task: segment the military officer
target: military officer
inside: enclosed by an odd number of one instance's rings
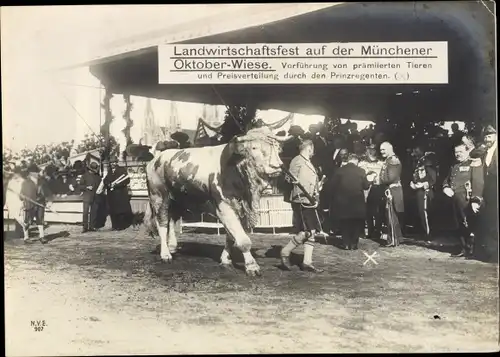
[[[379,177],[380,179],[380,184],[385,188],[386,220],[388,230],[386,246],[398,246],[403,235],[402,231],[403,223],[404,206],[403,191],[401,181],[402,164],[398,157],[394,154],[394,150],[392,144],[388,142],[383,142],[380,147],[380,151],[381,155],[385,160],[382,166]]]
[[[474,238],[473,236],[475,219],[483,200],[484,176],[484,172],[480,158],[472,159],[470,157],[471,147],[463,141],[455,144],[454,150],[456,161],[443,183],[443,193],[451,199],[454,221],[453,220],[454,228],[460,240],[461,246],[460,252],[451,255],[457,257],[464,257],[471,258],[473,253]]]
[[[479,230],[475,238],[475,256],[482,260],[494,262],[498,260],[498,188],[498,180],[497,176],[498,170],[497,161],[498,163],[497,144],[497,132],[493,126],[489,125],[483,130],[483,143],[476,151],[476,156],[481,158],[484,168],[484,190],[483,194],[484,200],[484,206],[481,207]]]
[[[429,155],[424,155],[418,159],[415,170],[413,174],[413,179],[410,183],[411,189],[415,191],[418,212],[425,237],[429,239],[431,231],[429,221],[429,209],[434,196],[434,187],[437,177],[437,172],[433,165]]]
[[[380,160],[377,154],[376,146],[372,144],[366,149],[366,156],[363,160],[359,162],[359,167],[363,168],[367,174],[375,173],[373,182],[371,186],[365,193],[367,206],[366,205],[367,218],[366,216],[368,234],[367,238],[378,239],[380,238],[384,214],[384,207],[383,203],[384,191],[384,187],[380,185],[380,181],[379,174],[383,165],[383,161]]]
[[[98,173],[99,168],[97,163],[93,162],[86,169],[85,173],[82,176],[80,183],[82,191],[83,211],[83,218],[82,216],[83,228],[82,233],[85,233],[89,231],[95,231],[95,227],[97,207],[94,203],[97,189],[101,182],[101,178]]]
[[[304,140],[300,146],[300,154],[293,159],[290,164],[289,172],[296,180],[293,184],[293,188],[290,195],[290,199],[294,216],[293,222],[296,234],[290,241],[281,251],[281,259],[282,267],[286,270],[291,270],[290,262],[289,258],[292,251],[298,246],[304,244],[304,255],[303,262],[301,269],[307,271],[318,273],[324,271],[316,268],[312,265],[312,255],[313,253],[315,232],[320,232],[322,230],[317,211],[318,201],[318,194],[321,189],[322,183],[318,180],[318,176],[315,168],[310,160],[314,153],[314,145],[312,140]],[[316,202],[311,201],[298,185],[299,183],[303,188]]]

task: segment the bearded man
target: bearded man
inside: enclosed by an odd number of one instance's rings
[[[463,141],[456,144],[454,149],[456,161],[443,183],[443,193],[450,198],[454,221],[454,230],[460,241],[460,250],[451,255],[457,257],[465,257],[470,259],[473,255],[474,239],[474,232],[477,222],[477,214],[483,200],[484,176],[484,172],[480,159],[471,159],[470,154],[472,149],[467,142]]]
[[[493,126],[489,125],[483,130],[483,144],[471,152],[471,157],[481,159],[483,165],[484,175],[484,200],[479,219],[479,225],[474,249],[475,251],[474,256],[481,260],[494,262],[498,260],[498,231],[497,227],[498,217],[498,192],[497,188],[498,183],[497,172],[498,168],[497,139],[497,132]]]
[[[401,183],[401,178],[402,166],[401,162],[394,152],[392,144],[388,142],[383,142],[380,147],[381,156],[385,159],[379,175],[380,179],[380,183],[385,188],[386,216],[386,221],[388,232],[386,246],[390,246],[394,247],[399,245],[400,240],[403,235],[402,231],[403,227],[404,204],[403,191]]]

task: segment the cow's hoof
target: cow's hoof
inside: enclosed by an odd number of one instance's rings
[[[253,265],[247,266],[246,269],[246,274],[249,276],[261,276],[260,268],[258,265],[254,264]]]
[[[235,269],[233,265],[232,266],[232,262],[228,262],[230,263],[220,263],[219,266],[223,269],[229,271],[234,271]]]
[[[163,256],[162,255],[161,260],[165,263],[171,264],[173,259],[171,255],[167,256]]]

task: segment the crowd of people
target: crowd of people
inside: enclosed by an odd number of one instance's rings
[[[82,141],[77,143],[73,140],[56,144],[37,145],[32,149],[25,148],[17,152],[14,152],[8,148],[4,148],[3,153],[3,167],[4,179],[12,173],[16,165],[24,168],[36,166],[43,168],[46,173],[49,180],[51,191],[59,196],[76,195],[80,195],[81,193],[78,182],[81,176],[84,172],[84,162],[88,162],[88,156],[82,160],[71,162],[70,158],[79,154],[96,150],[102,150],[103,146],[103,140],[102,136],[86,135]]]
[[[60,182],[70,186],[70,191],[74,194],[78,194],[81,198],[83,205],[82,215],[83,233],[90,231],[95,231],[104,226],[108,215],[110,216],[113,230],[123,230],[130,226],[133,220],[133,215],[130,203],[131,193],[129,186],[130,180],[126,168],[119,166],[117,156],[112,156],[109,160],[109,169],[103,178],[100,173],[100,166],[95,162],[83,161],[76,180]],[[59,189],[58,180],[54,180],[48,166],[41,170],[35,163],[15,165],[8,184],[4,186],[4,205],[8,209],[10,217],[16,220],[18,229],[22,227],[25,242],[29,241],[29,229],[35,222],[38,227],[41,243],[46,243],[44,232],[44,218],[46,210],[57,212],[52,209],[52,203],[59,194]]]
[[[459,130],[457,124],[452,125],[452,134],[436,125],[424,135],[418,131],[409,139],[403,136],[400,141],[388,139],[384,123],[369,126],[358,132],[357,123],[335,121],[328,126],[321,123],[310,126],[306,133],[300,126],[292,126],[287,133],[292,138],[284,143],[282,157],[285,167],[298,176],[296,180],[317,199],[317,203],[309,202],[294,185],[282,178],[277,185],[294,210],[294,225],[303,235],[296,238],[283,251],[285,259],[298,244],[303,243],[307,246],[315,233],[342,235],[345,249],[357,249],[358,239],[368,233],[367,237],[381,241],[387,246],[397,246],[402,238],[411,233],[417,233],[427,240],[431,240],[434,232],[440,228],[436,223],[445,221],[440,215],[444,212],[451,212],[448,231],[454,231],[460,241],[460,250],[454,255],[472,257],[482,249],[491,251],[492,242],[473,238],[495,234],[491,227],[496,221],[496,203],[488,197],[496,197],[496,130],[490,126],[484,129],[480,146],[466,133]],[[86,158],[71,165],[68,161],[69,155],[102,147],[99,138],[88,137],[78,145],[72,142],[54,146],[36,147],[32,153],[22,152],[24,156],[16,157],[4,150],[4,165],[17,159],[18,163],[3,170],[17,173],[26,179],[32,174],[41,177],[42,186],[54,195],[78,195],[84,198],[84,231],[97,229],[103,226],[106,216],[110,213],[114,229],[122,229],[131,223],[130,193],[128,187],[129,180],[126,169],[117,166],[118,159],[114,156],[110,163],[110,171],[103,179],[99,176],[100,168]],[[183,148],[191,146],[186,135],[158,144],[153,151],[160,151],[172,147]],[[307,247],[304,264],[312,270],[312,248]],[[43,170],[37,169],[40,163],[45,164]],[[283,130],[278,135],[287,135]]]
[[[458,125],[452,125],[452,135],[446,135],[438,128],[430,135],[411,138],[401,138],[404,142],[390,142],[383,131],[375,125],[358,132],[354,123],[347,122],[327,131],[322,124],[312,125],[306,133],[298,127],[291,127],[288,133],[293,137],[283,148],[283,160],[291,173],[297,174],[292,183],[284,181],[280,183],[285,194],[285,199],[292,204],[294,212],[294,225],[298,233],[282,251],[282,263],[286,268],[289,254],[298,244],[304,244],[304,266],[315,272],[311,264],[312,241],[315,234],[342,234],[344,249],[357,249],[359,237],[365,236],[365,226],[369,237],[386,246],[398,246],[403,237],[409,235],[411,229],[428,241],[432,240],[433,232],[444,219],[444,212],[450,212],[446,230],[453,233],[460,243],[460,249],[452,256],[491,260],[498,256],[498,246],[496,224],[496,174],[496,131],[491,125],[485,128],[480,139],[482,143],[477,145],[473,138],[458,129]],[[317,202],[311,202],[306,196],[317,197]],[[297,182],[305,189],[298,190]]]

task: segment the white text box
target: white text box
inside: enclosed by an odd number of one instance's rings
[[[219,44],[197,45],[162,45],[158,47],[159,65],[159,84],[166,84],[448,84],[448,42],[381,42],[379,43],[338,43],[316,44]]]

